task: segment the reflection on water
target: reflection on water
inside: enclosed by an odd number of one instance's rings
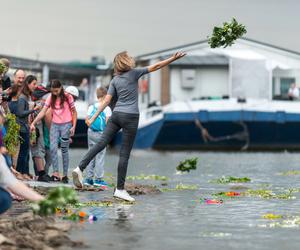
[[[298,249],[300,244],[299,227],[291,228],[263,228],[259,226],[268,223],[262,216],[267,213],[300,216],[300,193],[292,194],[297,198],[293,200],[285,200],[263,199],[256,197],[240,197],[224,200],[224,204],[210,205],[200,202],[202,198],[212,198],[212,194],[227,191],[233,191],[241,192],[247,189],[270,189],[276,192],[281,192],[290,188],[300,188],[300,175],[290,176],[279,175],[278,173],[290,170],[300,170],[300,153],[238,153],[172,152],[134,151],[128,171],[128,175],[153,174],[170,177],[167,188],[173,188],[180,183],[200,186],[195,190],[189,190],[166,192],[156,195],[136,196],[136,205],[116,205],[112,207],[98,208],[86,208],[92,213],[99,212],[100,220],[92,224],[86,224],[84,230],[74,231],[74,237],[80,237],[93,249],[120,249],[144,249],[148,250],[159,249],[168,250],[197,249],[279,249]],[[188,157],[199,157],[198,169],[186,175],[176,175],[175,169],[178,162]],[[222,185],[208,182],[222,176],[250,177],[252,181],[241,185]],[[95,200],[112,196],[113,189],[104,192],[92,193],[80,193],[82,200]],[[106,159],[106,171],[116,174],[117,155],[110,153]],[[74,150],[72,159],[75,167],[83,151]],[[144,183],[160,185],[160,181],[141,181]]]
[[[119,204],[121,205],[116,205],[114,209],[115,209],[115,212],[116,218],[112,219],[114,220],[113,226],[114,224],[116,226],[118,230],[123,230],[130,231],[130,230],[132,227],[131,221],[129,220],[133,218],[133,215],[130,210],[132,206],[131,205],[127,205]]]

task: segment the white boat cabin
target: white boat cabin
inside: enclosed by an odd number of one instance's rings
[[[177,51],[183,51],[187,52],[187,56],[175,62],[163,69],[145,76],[140,80],[140,108],[143,109],[156,102],[163,105],[177,101],[230,98],[245,98],[273,100],[274,99],[287,99],[287,93],[291,83],[296,83],[300,88],[300,53],[250,39],[243,38],[238,40],[232,47],[225,48],[211,49],[206,41],[202,41],[139,56],[137,60],[139,66],[152,64],[171,55]]]

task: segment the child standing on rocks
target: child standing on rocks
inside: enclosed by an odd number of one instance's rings
[[[98,102],[94,104],[89,107],[87,115],[86,122],[89,128],[88,131],[88,144],[89,150],[100,141],[103,132],[106,126],[107,122],[110,117],[112,113],[110,108],[106,107],[103,112],[102,111],[92,123],[90,120],[97,111],[101,102],[104,101],[107,91],[105,87],[99,87],[96,91]],[[91,161],[87,167],[87,173],[86,178],[83,184],[89,186],[93,185],[99,187],[103,189],[107,189],[108,185],[103,179],[104,175],[104,159],[106,151],[106,148],[105,148],[94,157]]]

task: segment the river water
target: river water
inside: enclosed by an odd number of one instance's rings
[[[229,190],[238,184],[216,184],[208,181],[225,176],[247,177],[251,178],[251,183],[242,184],[244,188],[261,189],[266,186],[277,192],[292,188],[300,187],[300,175],[290,176],[282,176],[277,173],[289,170],[299,170],[300,153],[265,153],[177,152],[133,151],[128,170],[128,175],[153,174],[170,177],[167,188],[174,188],[178,183],[198,185],[198,190],[185,190],[166,192],[160,194],[139,196],[135,197],[137,201],[135,205],[116,205],[112,207],[98,208],[85,208],[86,212],[95,214],[99,220],[91,224],[87,222],[81,225],[82,228],[73,231],[72,237],[79,240],[83,240],[93,249],[161,249],[165,250],[204,249],[297,249],[300,244],[299,227],[286,228],[278,227],[271,228],[267,226],[272,222],[261,217],[267,213],[299,216],[300,198],[300,193],[292,194],[297,198],[289,200],[266,199],[251,197],[239,197],[231,199],[225,199],[223,204],[209,205],[200,201],[201,198],[211,198],[213,193]],[[191,157],[199,157],[197,170],[184,175],[176,175],[175,168],[181,160]],[[107,155],[105,167],[106,171],[115,175],[118,157],[116,152],[110,150]],[[111,189],[106,191],[94,193],[81,193],[80,197],[81,201],[96,200],[105,197],[111,197],[113,190]],[[72,149],[71,154],[71,162],[74,167],[86,150]],[[135,181],[140,183],[160,185],[161,181]]]

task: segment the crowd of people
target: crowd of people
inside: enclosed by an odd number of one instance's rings
[[[1,58],[0,63],[5,66],[5,71],[0,76],[0,188],[0,213],[4,212],[10,207],[12,199],[21,200],[25,198],[33,201],[37,201],[44,198],[25,185],[22,181],[34,180],[44,182],[57,182],[68,183],[69,153],[69,146],[76,129],[77,119],[77,112],[75,106],[75,102],[79,95],[78,89],[74,86],[69,86],[65,88],[59,80],[55,79],[46,87],[38,83],[37,78],[33,75],[26,75],[24,70],[18,69],[14,72],[12,82],[7,73],[11,63],[5,58]],[[93,116],[99,106],[98,102],[88,108],[87,124],[89,125],[88,134],[89,147],[91,147],[99,140],[108,120],[111,115],[111,111],[109,107],[99,114],[92,124],[88,124],[88,120]],[[94,160],[90,163],[85,185],[91,185],[106,189],[108,184],[103,180],[104,172],[104,161],[105,149],[97,155]],[[18,134],[19,140],[15,154],[10,154],[7,149],[3,139],[6,135],[7,125],[5,121],[7,114],[14,114],[19,128]],[[105,87],[99,87],[96,92],[98,101],[101,101],[105,98],[107,91]],[[61,177],[59,169],[58,151],[60,145],[62,156],[63,173]],[[29,167],[31,157],[34,169],[34,173],[30,174]],[[52,167],[51,176],[49,175],[51,165]]]
[[[38,82],[37,78],[33,75],[26,75],[24,70],[18,69],[14,72],[12,82],[7,73],[10,65],[8,60],[4,58],[0,60],[6,66],[6,70],[2,75],[0,79],[0,91],[1,115],[4,117],[1,128],[1,135],[5,133],[5,126],[4,121],[6,114],[10,113],[16,115],[16,120],[20,127],[19,134],[20,142],[16,154],[10,156],[5,150],[5,145],[2,145],[2,153],[5,155],[6,163],[18,180],[35,180],[44,182],[55,181],[61,181],[68,184],[68,179],[67,174],[69,162],[69,156],[68,152],[71,136],[74,136],[77,120],[77,113],[74,103],[79,94],[78,90],[73,85],[65,89],[59,80],[52,80],[47,88]],[[59,173],[58,160],[57,154],[58,148],[58,144],[60,144],[63,158],[63,176],[61,177]],[[29,173],[30,152],[34,168],[34,173]],[[53,168],[53,173],[49,176],[49,169],[51,165]],[[68,94],[68,88],[71,90]]]
[[[69,155],[69,146],[76,129],[77,121],[77,114],[75,102],[79,94],[77,87],[70,86],[65,89],[61,81],[56,79],[50,81],[48,88],[39,83],[35,75],[26,75],[24,70],[18,69],[14,72],[12,82],[7,73],[10,65],[8,59],[2,58],[0,62],[5,65],[6,70],[0,77],[0,189],[0,214],[10,206],[12,198],[19,197],[36,201],[44,198],[22,183],[23,180],[35,180],[45,182],[49,181],[68,183]],[[119,157],[117,186],[114,192],[114,197],[133,202],[134,198],[129,195],[125,189],[125,185],[128,163],[136,134],[139,120],[138,97],[138,79],[144,75],[157,70],[184,56],[184,53],[177,53],[167,59],[143,68],[135,68],[135,61],[126,51],[117,55],[114,60],[114,70],[115,74],[108,89],[101,87],[96,90],[98,101],[89,107],[87,112],[86,123],[88,127],[88,142],[89,150],[76,168],[72,172],[73,184],[81,189],[85,185],[98,187],[104,189],[108,188],[104,178],[104,161],[107,144],[111,141],[116,133],[122,129],[122,143]],[[5,116],[10,113],[15,114],[17,123],[20,127],[19,134],[20,139],[15,154],[11,155],[7,150],[3,138],[5,137],[6,129]],[[61,150],[63,170],[61,176],[59,166],[58,155],[59,145]],[[29,171],[30,152],[34,168],[33,175]],[[116,100],[113,113],[109,107],[111,100]],[[86,178],[83,180],[83,172],[87,168]],[[51,177],[49,174],[52,166]]]

